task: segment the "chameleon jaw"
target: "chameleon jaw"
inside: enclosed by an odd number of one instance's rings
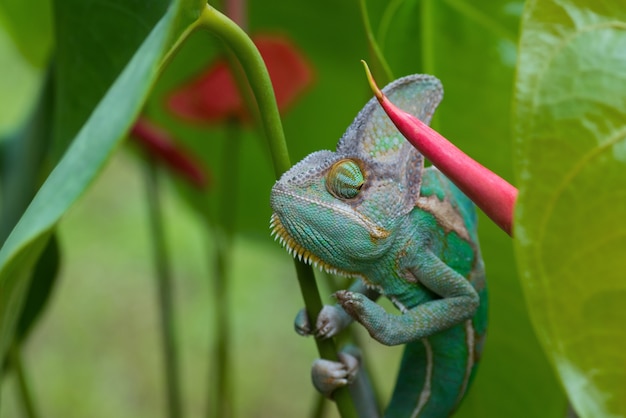
[[[274,212],[271,216],[270,222],[271,236],[273,236],[275,241],[279,241],[282,246],[286,249],[289,254],[295,258],[330,274],[348,277],[357,277],[358,275],[344,271],[333,266],[322,260],[317,256],[306,249],[301,245],[289,234],[277,215]]]

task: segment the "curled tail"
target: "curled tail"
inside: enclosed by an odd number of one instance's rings
[[[481,346],[482,337],[476,334],[471,319],[444,332],[406,345],[392,399],[385,414],[386,418],[438,418],[449,417],[458,406],[466,392],[473,377],[479,355],[476,350]]]

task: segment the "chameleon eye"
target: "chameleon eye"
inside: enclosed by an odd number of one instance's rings
[[[342,159],[334,164],[330,169],[326,177],[326,186],[329,192],[334,196],[341,199],[350,199],[356,197],[360,190],[365,180],[363,173],[360,167],[355,161],[348,159]]]

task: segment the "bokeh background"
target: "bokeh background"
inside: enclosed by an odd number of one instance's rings
[[[255,417],[306,417],[318,400],[309,382],[309,367],[316,355],[314,343],[293,333],[293,318],[302,303],[291,259],[269,236],[269,192],[274,181],[269,152],[261,134],[250,124],[228,120],[194,123],[177,116],[166,103],[170,94],[210,68],[222,56],[223,44],[206,31],[193,33],[164,69],[146,102],[142,115],[160,126],[208,172],[208,186],[201,191],[165,166],[159,168],[166,245],[172,265],[175,332],[180,358],[180,379],[185,416],[205,416],[215,403],[217,324],[216,307],[221,296],[215,292],[216,252],[232,221],[234,233],[226,261],[230,360],[227,370],[234,408],[228,416]],[[166,401],[155,274],[148,217],[145,155],[137,144],[126,140],[76,205],[64,217],[57,230],[61,251],[61,268],[45,309],[21,348],[36,407],[44,417],[166,417]],[[524,8],[523,1],[415,0],[396,1],[370,0],[366,6],[373,32],[394,76],[425,72],[441,78],[446,94],[433,122],[434,127],[477,160],[515,184],[513,173],[512,107],[520,21]],[[167,7],[169,1],[36,0],[28,8],[16,0],[0,5],[0,131],[7,144],[29,119],[51,67],[53,87],[51,136],[46,144],[42,172],[50,170]],[[318,149],[331,149],[371,94],[359,61],[372,58],[359,1],[320,1],[315,2],[249,1],[241,23],[250,34],[270,34],[288,39],[310,68],[314,80],[283,111],[284,128],[293,163]],[[567,411],[565,396],[533,332],[519,282],[511,239],[481,214],[480,234],[490,290],[490,318],[489,333],[480,371],[458,417],[562,417]],[[379,346],[357,329],[382,398],[389,398],[401,349]],[[22,417],[18,386],[13,372],[1,379],[0,418]],[[322,297],[328,302],[332,290],[320,276]],[[233,203],[227,216],[220,211],[225,200]],[[338,416],[333,405],[327,404],[328,416]]]

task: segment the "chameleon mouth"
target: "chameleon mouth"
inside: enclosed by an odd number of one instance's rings
[[[328,273],[348,277],[355,277],[355,275],[339,269],[322,260],[317,256],[306,249],[301,245],[289,234],[277,215],[273,213],[270,220],[271,237],[272,235],[275,241],[279,241],[282,246],[287,250],[290,255],[297,259],[315,267]]]

